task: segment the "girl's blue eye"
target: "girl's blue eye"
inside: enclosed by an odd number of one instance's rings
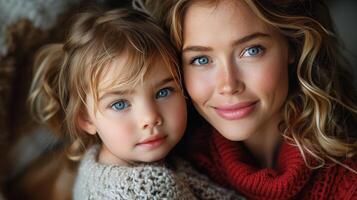
[[[252,56],[256,56],[262,53],[264,49],[263,47],[259,46],[252,46],[254,47],[250,47],[246,49],[244,50],[246,51],[244,51],[242,56],[245,57],[250,56],[248,57]]]
[[[163,98],[168,96],[172,93],[173,89],[174,88],[162,88],[164,89],[160,89],[156,94],[156,99]]]
[[[118,101],[111,105],[111,106],[114,110],[119,111],[123,110],[130,106],[128,101],[124,100],[120,100]]]
[[[191,62],[191,64],[198,65],[204,65],[209,63],[209,58],[206,56],[202,56],[194,58]]]

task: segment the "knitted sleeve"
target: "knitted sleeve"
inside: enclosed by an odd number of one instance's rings
[[[198,199],[206,199],[206,200],[210,199],[215,200],[215,199],[226,200],[233,200],[246,199],[240,195],[234,190],[230,190],[222,187],[215,183],[206,176],[201,173],[197,171],[186,161],[176,156],[173,160],[173,164],[175,168],[175,172],[177,176],[179,176],[183,183],[185,182]]]
[[[187,186],[169,169],[162,164],[146,164],[130,167],[114,166],[102,165],[97,162],[95,158],[100,148],[94,147],[87,152],[82,161],[79,170],[74,189],[74,200],[101,199],[111,200],[112,199],[155,199],[191,199],[196,199],[196,198]]]

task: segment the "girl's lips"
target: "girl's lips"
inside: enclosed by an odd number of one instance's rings
[[[166,138],[168,136],[162,135],[155,135],[157,136],[150,137],[138,143],[137,146],[139,146],[147,148],[154,148],[162,144]]]
[[[221,106],[219,107],[215,107],[215,111],[216,111],[218,115],[225,119],[230,120],[237,120],[245,117],[249,115],[255,108],[257,101],[252,102],[252,101],[248,102],[244,102],[232,105]]]

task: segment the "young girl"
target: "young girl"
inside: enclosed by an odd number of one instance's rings
[[[169,169],[162,160],[179,141],[183,135],[186,123],[186,106],[180,83],[180,78],[175,52],[166,38],[164,33],[146,14],[126,9],[103,12],[99,11],[82,13],[74,20],[65,43],[49,45],[38,54],[35,64],[37,68],[32,84],[29,98],[32,110],[39,120],[50,125],[55,132],[69,136],[72,142],[70,154],[72,159],[79,159],[84,152],[74,189],[74,199],[196,199],[235,199],[240,198],[235,193],[218,187],[196,172],[186,163],[178,158],[173,160]]]
[[[171,0],[162,5],[158,1],[144,0],[134,4],[140,6],[145,5],[170,31],[172,40],[181,52],[185,86],[194,106],[198,112],[208,123],[198,124],[199,120],[193,125],[194,130],[185,147],[186,153],[197,166],[222,184],[231,186],[251,199],[357,199],[357,136],[357,102],[356,89],[351,83],[352,78],[345,67],[327,8],[321,0]]]

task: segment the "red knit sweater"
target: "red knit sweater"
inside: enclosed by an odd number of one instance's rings
[[[339,165],[334,164],[315,170],[310,170],[305,164],[299,151],[296,147],[286,143],[282,144],[278,154],[276,165],[274,169],[270,168],[261,169],[254,162],[255,159],[251,156],[241,143],[229,141],[215,131],[202,132],[194,134],[194,138],[190,138],[189,146],[185,149],[189,151],[189,159],[200,169],[206,173],[219,183],[228,187],[232,187],[250,199],[262,199],[266,200],[271,199],[312,199],[310,200],[334,199],[345,200],[350,199],[357,200],[357,175],[349,170]],[[357,161],[348,160],[345,164],[356,170],[357,168]]]

